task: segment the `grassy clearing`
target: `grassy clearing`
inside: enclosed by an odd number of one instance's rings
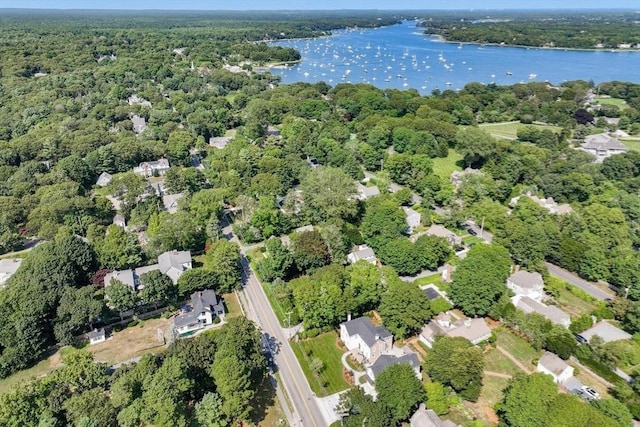
[[[588,314],[596,309],[596,304],[584,300],[579,297],[566,288],[562,288],[558,290],[558,296],[554,298],[558,304],[559,308],[565,311],[574,317],[578,317],[583,314]]]
[[[505,329],[497,331],[497,344],[516,358],[521,363],[525,366],[531,368],[533,367],[532,360],[540,357],[541,352],[536,350],[525,340],[517,336],[511,332]]]
[[[602,97],[597,97],[596,100],[596,104],[607,105],[613,105],[618,107],[621,109],[627,108],[628,106],[625,100],[623,99],[618,98]]]
[[[433,165],[433,169],[434,173],[444,180],[448,181],[450,177],[452,172],[456,171],[460,171],[463,169],[457,163],[462,160],[462,155],[451,149],[450,149],[446,158],[436,158],[432,159]]]
[[[503,399],[503,390],[507,387],[509,380],[502,378],[485,376],[483,379],[483,387],[479,398],[477,402],[472,404],[471,405],[483,421],[489,425],[496,425],[496,419],[492,409],[496,403]],[[492,416],[488,416],[490,412]]]
[[[522,372],[512,361],[499,351],[493,348],[486,352],[484,356],[485,365],[484,368],[487,371],[495,372],[513,376],[518,373]]]
[[[229,293],[227,294],[223,294],[222,297],[226,310],[226,318],[228,319],[236,317],[242,316],[242,310],[236,294],[234,293]]]
[[[26,380],[30,380],[44,376],[49,372],[62,366],[61,361],[61,355],[59,351],[30,368],[18,372],[4,379],[0,380],[0,394],[6,393],[14,390],[16,385]]]
[[[488,132],[493,136],[497,138],[516,139],[518,129],[528,126],[534,127],[540,130],[549,129],[554,132],[558,132],[562,129],[557,126],[541,124],[523,124],[518,121],[514,121],[512,122],[490,123],[481,124],[480,127],[484,130]]]
[[[621,142],[630,150],[639,151],[640,153],[640,138],[627,138],[623,139],[620,139],[620,143]]]
[[[292,348],[301,365],[303,371],[311,388],[316,395],[320,397],[326,396],[347,389],[349,386],[342,376],[343,369],[341,358],[343,351],[337,347],[336,343],[338,339],[338,335],[335,331],[331,331],[310,339],[307,339],[296,342],[292,342]],[[316,358],[321,360],[324,366],[322,370],[319,374],[315,374],[310,367],[311,362]]]

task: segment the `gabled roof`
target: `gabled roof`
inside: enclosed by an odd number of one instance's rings
[[[530,313],[535,312],[545,317],[555,324],[564,325],[570,321],[569,315],[555,306],[549,306],[536,301],[526,296],[512,298],[514,305],[526,313]]]
[[[600,134],[592,135],[587,136],[584,143],[580,146],[584,149],[599,150],[613,150],[628,151],[627,147],[623,144],[617,139],[612,137],[605,133]]]
[[[190,251],[174,251],[163,252],[158,258],[159,269],[164,275],[171,269],[175,269],[179,271],[184,271],[184,264],[191,263],[192,260]]]
[[[539,360],[537,364],[543,367],[550,372],[557,376],[563,373],[563,372],[570,366],[566,363],[559,357],[553,353],[546,351]]]
[[[431,409],[427,410],[424,404],[425,403],[421,403],[419,409],[414,413],[410,419],[410,427],[456,427],[456,424],[448,420],[442,421],[435,412]]]
[[[136,287],[133,270],[129,269],[125,269],[127,270],[114,271],[105,275],[104,279],[104,283],[105,287],[111,285],[112,279],[117,280],[130,287],[135,291]]]
[[[96,184],[101,187],[105,187],[106,186],[110,183],[112,179],[112,175],[106,172],[102,172],[98,177]]]
[[[416,354],[414,353],[409,353],[398,357],[394,355],[388,354],[384,354],[378,357],[374,363],[369,367],[373,373],[375,377],[381,372],[391,365],[402,364],[407,364],[413,369],[419,368],[420,364]]]
[[[382,326],[374,326],[368,317],[360,317],[355,319],[342,323],[345,327],[349,336],[359,335],[366,345],[370,347],[377,341],[392,336],[391,332]]]
[[[191,296],[191,310],[178,316],[174,320],[174,324],[176,328],[193,324],[199,322],[199,316],[204,312],[210,312],[215,315],[224,310],[222,300],[216,295],[214,290],[210,289],[204,289],[206,290],[194,292]]]
[[[601,321],[585,331],[579,334],[589,342],[593,336],[599,336],[606,343],[614,341],[621,340],[631,339],[633,337],[626,332],[605,321]]]
[[[354,263],[360,260],[365,260],[371,263],[375,264],[377,260],[375,253],[372,248],[367,245],[360,245],[347,256],[348,260],[352,263]]]
[[[87,338],[89,338],[89,340],[97,339],[105,337],[106,333],[104,328],[99,328],[101,329],[95,329],[90,332],[87,334]]]
[[[536,272],[532,273],[524,270],[520,270],[508,277],[508,281],[512,282],[519,287],[525,289],[537,289],[542,288],[544,284],[543,279],[540,273]]]
[[[178,208],[178,203],[179,201],[183,196],[182,192],[177,194],[163,195],[162,197],[164,209],[170,213],[176,213]]]
[[[223,149],[224,148],[230,143],[233,138],[231,137],[222,136],[220,137],[211,137],[209,140],[209,145],[219,149]]]

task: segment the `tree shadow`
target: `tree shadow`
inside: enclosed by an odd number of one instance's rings
[[[255,425],[259,425],[260,422],[264,421],[275,403],[276,399],[275,385],[271,382],[274,381],[271,376],[266,376],[258,387],[255,397],[251,403],[253,407],[252,416],[251,420]],[[282,406],[287,402],[281,402]]]

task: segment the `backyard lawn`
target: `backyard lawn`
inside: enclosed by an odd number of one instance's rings
[[[433,165],[433,172],[437,175],[444,180],[448,181],[450,177],[452,172],[456,171],[460,171],[463,169],[456,163],[461,160],[462,160],[462,156],[458,153],[452,149],[449,149],[447,158],[436,158],[432,159]]]
[[[536,350],[525,340],[517,336],[508,330],[504,329],[496,330],[497,334],[497,345],[504,349],[513,356],[528,369],[533,370],[534,366],[531,363],[533,359],[537,359],[541,356],[541,352]]]
[[[628,138],[620,139],[620,143],[621,141],[628,149],[640,152],[640,138],[636,137],[631,137],[633,138]]]
[[[317,336],[313,338],[302,340],[298,342],[291,342],[292,348],[300,364],[313,392],[319,397],[326,396],[346,389],[350,386],[344,379],[342,374],[343,370],[341,359],[343,351],[337,347],[338,335],[334,330]],[[324,367],[317,376],[313,371],[310,365],[314,359],[318,359],[322,361]]]
[[[518,129],[528,126],[534,127],[540,130],[549,129],[555,132],[559,132],[561,128],[557,126],[538,124],[524,124],[518,121],[511,121],[513,122],[490,123],[481,124],[480,127],[484,130],[488,132],[493,136],[497,138],[512,139],[516,139]]]
[[[476,413],[485,423],[484,425],[494,425],[498,423],[498,419],[493,409],[496,403],[502,400],[503,396],[503,390],[507,387],[509,380],[504,378],[485,376],[483,379],[483,387],[479,398],[476,403],[469,403]]]
[[[602,97],[596,97],[596,104],[607,105],[613,105],[618,107],[622,109],[626,108],[628,106],[625,100],[620,98]]]
[[[507,357],[497,349],[493,348],[484,354],[484,359],[485,363],[484,370],[513,376],[516,374],[522,372],[516,365],[516,364]]]
[[[573,317],[578,317],[583,314],[589,314],[596,309],[596,304],[584,300],[575,295],[569,290],[565,288],[562,288],[558,290],[559,295],[553,299],[558,303],[559,308],[565,311]]]
[[[222,294],[222,299],[223,299],[226,311],[226,318],[228,319],[236,317],[242,316],[242,310],[236,294],[234,293]]]

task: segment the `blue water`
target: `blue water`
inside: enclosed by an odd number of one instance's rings
[[[505,84],[533,81],[548,81],[554,85],[569,80],[592,80],[596,83],[615,80],[635,82],[640,83],[640,52],[581,51],[506,47],[443,42],[432,36],[424,35],[414,21],[406,21],[401,24],[377,29],[336,31],[333,36],[313,39],[279,41],[271,44],[296,48],[301,52],[302,60],[299,64],[283,69],[275,68],[271,70],[273,74],[282,76],[283,83],[324,81],[333,86],[339,83],[369,83],[381,88],[416,89],[425,95],[435,89],[459,89],[470,82]]]

